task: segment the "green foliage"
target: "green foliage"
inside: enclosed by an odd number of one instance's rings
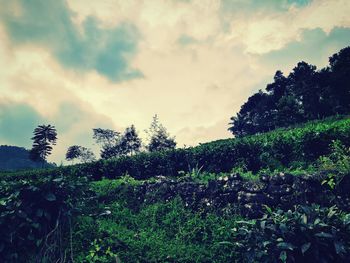
[[[341,182],[345,176],[350,176],[350,148],[343,145],[339,140],[334,140],[336,141],[332,141],[331,148],[331,153],[327,156],[321,156],[318,161],[318,168],[328,172],[328,177],[321,184],[327,184],[331,189],[335,189]]]
[[[118,158],[60,168],[56,171],[52,170],[31,173],[27,172],[12,174],[4,174],[0,176],[21,178],[31,175],[36,176],[59,172],[80,176],[92,176],[96,181],[104,177],[112,179],[128,174],[134,178],[140,180],[148,179],[160,175],[177,177],[181,171],[188,171],[188,167],[202,167],[200,172],[215,173],[228,173],[235,167],[242,167],[247,171],[257,172],[262,169],[277,170],[290,167],[296,168],[305,167],[313,163],[321,156],[329,155],[330,151],[329,144],[334,140],[340,140],[347,148],[350,144],[350,118],[337,120],[333,119],[310,122],[302,126],[289,129],[279,129],[268,133],[241,138],[221,140],[203,144],[196,147],[149,153],[140,153],[133,156],[122,156]]]
[[[145,207],[137,212],[127,209],[116,202],[109,204],[112,212],[109,216],[103,216],[92,219],[85,216],[79,217],[76,223],[73,237],[76,256],[78,263],[90,256],[91,252],[106,259],[99,261],[87,261],[91,262],[115,262],[115,255],[117,255],[121,262],[234,262],[236,255],[231,245],[233,238],[230,231],[236,224],[236,217],[220,217],[212,214],[202,215],[193,212],[185,208],[183,204],[178,198],[168,203],[159,203]],[[111,253],[114,255],[110,257],[106,254]],[[82,249],[84,247],[89,249]]]
[[[122,177],[117,179],[107,179],[105,178],[101,180],[97,181],[91,182],[90,186],[92,191],[96,192],[99,195],[104,196],[109,194],[113,192],[118,187],[127,185],[130,186],[136,186],[142,184],[142,181],[138,180],[136,180],[130,176],[126,175]]]
[[[270,212],[261,219],[254,221],[241,221],[238,228],[233,229],[233,234],[237,241],[235,244],[242,258],[241,262],[347,262],[350,252],[350,214],[346,214],[340,211],[336,207],[322,208],[315,206],[297,206],[294,211],[289,210],[285,212],[281,210],[273,211],[269,209]]]
[[[298,63],[286,78],[279,69],[275,74],[273,83],[267,85],[266,92],[260,90],[248,98],[247,102],[242,105],[240,110],[237,115],[231,118],[232,125],[229,129],[235,136],[240,137],[273,130],[279,127],[286,127],[309,120],[322,118],[338,114],[349,114],[350,110],[350,92],[349,88],[350,64],[350,46],[341,50],[329,59],[329,67],[316,71],[316,66],[307,63],[303,61]]]
[[[31,257],[34,261],[40,258],[44,262],[49,262],[55,258],[59,258],[60,253],[66,249],[61,245],[64,238],[61,233],[67,226],[70,217],[76,204],[81,192],[84,188],[84,181],[81,179],[67,178],[61,175],[55,176],[44,177],[38,180],[0,181],[0,255],[0,262],[28,262]]]

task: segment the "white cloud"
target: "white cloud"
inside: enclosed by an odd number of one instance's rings
[[[315,0],[305,7],[297,8],[292,5],[286,12],[254,13],[249,14],[245,17],[239,16],[233,18],[231,22],[231,37],[232,41],[241,41],[246,47],[245,52],[259,54],[263,54],[275,50],[281,49],[290,42],[299,40],[303,30],[319,28],[328,33],[335,27],[350,27],[350,19],[349,15],[350,9],[350,1],[346,0]]]

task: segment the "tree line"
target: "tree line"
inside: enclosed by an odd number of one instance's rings
[[[147,135],[148,143],[143,145],[142,140],[139,136],[134,125],[127,127],[123,133],[111,129],[95,128],[93,130],[93,139],[101,146],[100,155],[101,159],[108,159],[122,156],[133,155],[144,150],[151,152],[175,149],[176,146],[175,137],[171,137],[164,126],[160,123],[157,115],[155,115],[152,121],[149,129],[145,131]],[[34,131],[34,135],[31,139],[33,140],[33,145],[30,151],[30,158],[34,161],[45,163],[47,158],[50,154],[57,140],[57,132],[55,126],[49,125],[39,125]],[[65,158],[68,161],[72,161],[77,160],[81,162],[90,162],[96,160],[96,157],[92,150],[83,146],[77,145],[72,145],[67,150]]]
[[[293,69],[288,76],[285,76],[282,71],[278,70],[274,76],[274,81],[266,86],[265,92],[261,90],[248,98],[248,101],[243,104],[237,115],[231,118],[229,130],[237,137],[270,131],[280,127],[285,127],[310,120],[323,118],[328,116],[340,114],[348,114],[350,111],[350,46],[340,50],[340,51],[329,58],[329,66],[319,70],[314,66],[303,61],[298,63]]]

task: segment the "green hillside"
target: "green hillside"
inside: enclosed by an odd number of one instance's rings
[[[151,153],[145,153],[85,164],[41,170],[4,173],[0,175],[0,247],[0,258],[2,262],[130,262],[306,262],[345,262],[350,254],[350,176],[350,118],[338,118],[310,122],[300,126],[241,138],[215,141],[191,148]]]

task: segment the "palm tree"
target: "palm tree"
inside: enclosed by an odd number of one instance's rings
[[[34,135],[31,139],[33,140],[33,144],[32,148],[30,152],[30,158],[35,161],[42,161],[43,166],[48,155],[51,154],[52,149],[52,145],[56,144],[57,137],[57,133],[55,127],[51,125],[39,125],[34,131]]]

